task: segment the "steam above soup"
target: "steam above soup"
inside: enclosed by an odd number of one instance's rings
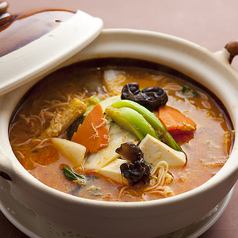
[[[233,140],[232,127],[228,115],[219,100],[211,93],[186,76],[168,68],[152,63],[143,61],[126,59],[102,59],[81,62],[56,71],[39,82],[26,94],[17,107],[10,124],[9,131],[10,140],[13,151],[20,162],[31,174],[43,183],[51,187],[66,193],[85,198],[108,201],[142,201],[158,199],[176,195],[196,188],[214,176],[225,163],[229,156]]]

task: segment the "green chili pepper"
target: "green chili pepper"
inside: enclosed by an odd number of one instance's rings
[[[153,129],[157,132],[158,136],[154,138],[158,138],[165,143],[175,150],[182,151],[181,149],[170,134],[166,129],[162,123],[153,113],[143,106],[133,101],[129,100],[121,100],[112,104],[112,107],[120,109],[120,108],[127,107],[133,109],[143,116],[146,120],[153,128]]]
[[[136,111],[135,110],[128,107],[124,107],[118,108],[110,106],[108,106],[105,111],[107,115],[111,117],[118,125],[134,134],[135,135],[141,140],[148,134],[158,139],[158,137],[156,133],[152,127],[141,114]]]

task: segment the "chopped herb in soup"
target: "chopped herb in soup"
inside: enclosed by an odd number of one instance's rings
[[[226,162],[229,156],[233,139],[232,126],[226,111],[219,100],[210,92],[188,77],[166,67],[143,61],[126,59],[103,59],[81,62],[56,71],[39,82],[25,95],[17,107],[10,123],[9,132],[10,140],[13,151],[20,162],[33,176],[43,183],[57,190],[79,197],[107,201],[144,201],[164,198],[177,195],[193,189],[204,183],[217,173]]]

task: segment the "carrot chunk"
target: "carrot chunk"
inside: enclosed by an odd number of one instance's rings
[[[83,122],[84,123],[78,126],[77,132],[75,132],[71,140],[80,144],[86,147],[86,152],[90,151],[92,153],[97,151],[102,148],[107,147],[109,142],[109,129],[107,125],[107,122],[104,116],[102,108],[100,104],[97,104],[88,114],[85,118]]]
[[[186,132],[190,132],[196,130],[197,125],[196,124],[194,121],[187,117],[182,113],[178,110],[174,108],[167,106],[163,106],[165,107],[160,107],[158,113],[158,117],[164,125],[168,131],[172,131],[177,132],[181,131]]]

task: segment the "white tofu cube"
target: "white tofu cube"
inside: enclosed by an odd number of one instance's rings
[[[121,164],[125,163],[128,161],[121,159],[117,159],[115,160],[106,166],[98,170],[97,173],[116,182],[120,184],[127,185],[129,184],[128,180],[121,175],[121,173],[120,168]]]
[[[144,154],[144,160],[149,163],[154,165],[155,166],[161,161],[165,161],[167,162],[169,166],[181,166],[185,165],[186,161],[186,156],[183,152],[177,151],[173,149],[164,143],[159,140],[155,139],[155,138],[148,134],[147,135],[144,139],[143,139],[139,145],[140,148]]]

